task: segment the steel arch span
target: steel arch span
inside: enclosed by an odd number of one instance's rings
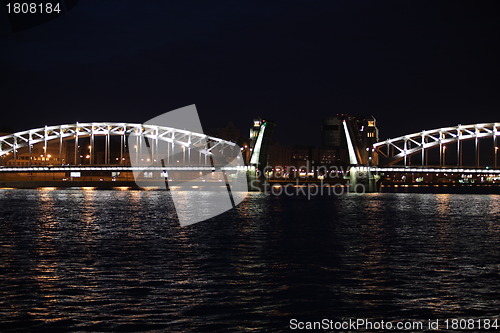
[[[421,154],[421,162],[422,166],[427,165],[426,157],[429,150],[435,148],[439,148],[439,153],[440,165],[444,167],[444,160],[446,144],[456,143],[457,162],[457,166],[462,166],[462,142],[468,140],[475,140],[476,164],[479,165],[479,139],[492,138],[496,163],[497,148],[497,137],[500,136],[500,123],[480,123],[482,124],[461,125],[436,129],[432,130],[427,130],[375,143],[373,147],[381,158],[379,164],[389,166],[397,163],[403,161],[405,166],[409,165],[409,158],[414,155]]]
[[[87,164],[96,164],[94,158],[97,150],[101,150],[101,164],[112,164],[110,138],[116,136],[120,138],[119,149],[119,156],[115,160],[123,161],[126,154],[127,139],[134,138],[138,141],[135,150],[148,148],[148,154],[153,158],[162,154],[158,150],[158,143],[166,144],[173,149],[170,153],[189,155],[184,151],[194,151],[199,152],[197,166],[202,160],[205,165],[213,165],[214,161],[212,157],[216,151],[220,154],[228,152],[230,156],[235,156],[239,149],[236,143],[194,132],[170,127],[132,123],[104,122],[78,123],[72,124],[65,124],[27,130],[0,137],[0,154],[1,164],[5,166],[5,161],[9,160],[17,165],[20,153],[24,155],[25,164],[19,161],[21,165],[29,165],[40,157],[48,159],[48,145],[52,144],[52,151],[59,155],[59,159],[54,159],[50,164],[57,165],[80,165],[83,148],[79,146],[85,138],[89,144],[86,158],[88,159]],[[43,150],[41,155],[34,156],[33,152],[34,146],[42,144]],[[95,146],[97,137],[105,137],[104,143],[96,150]],[[66,145],[66,141],[72,141],[71,145]],[[139,156],[145,155],[139,152]],[[34,163],[38,164],[47,164],[49,163]],[[71,154],[67,153],[72,150]]]

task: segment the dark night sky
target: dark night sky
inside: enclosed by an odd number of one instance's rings
[[[275,140],[319,144],[320,118],[339,113],[374,115],[378,119],[381,139],[448,125],[499,121],[500,53],[499,47],[500,13],[497,1],[343,1],[295,0],[258,2],[249,0],[207,1],[166,1],[82,0],[68,13],[47,23],[19,32],[3,35],[0,45],[0,93],[1,127],[9,126],[17,130],[78,121],[116,121],[143,122],[162,113],[191,104],[196,104],[205,128],[224,124],[230,120],[245,131],[255,115],[276,120],[277,125]]]

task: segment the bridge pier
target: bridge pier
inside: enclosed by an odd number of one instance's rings
[[[263,192],[265,188],[266,180],[266,179],[263,172],[259,171],[257,168],[253,167],[249,167],[249,168],[246,173],[247,178],[248,188],[250,192]]]
[[[349,188],[350,192],[359,193],[370,193],[379,192],[380,190],[378,183],[380,176],[372,172],[369,167],[359,166],[354,166],[349,169]]]

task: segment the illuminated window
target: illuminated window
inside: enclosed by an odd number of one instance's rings
[[[369,120],[368,123],[368,127],[375,127],[375,121],[373,120]]]

